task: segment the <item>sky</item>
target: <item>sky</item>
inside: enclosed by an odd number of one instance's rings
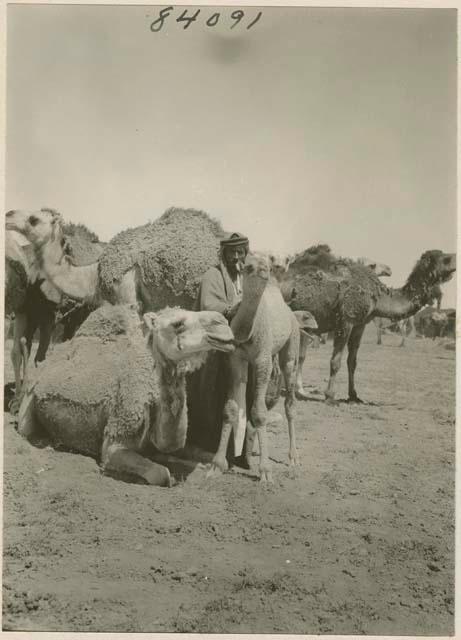
[[[221,220],[225,229],[247,234],[253,248],[293,253],[320,242],[329,244],[337,255],[353,257],[365,256],[390,265],[394,274],[385,282],[400,287],[422,252],[428,249],[456,250],[456,11],[451,9],[374,9],[262,8],[262,18],[250,29],[245,28],[258,15],[258,8],[244,8],[245,16],[232,30],[231,8],[204,8],[186,30],[177,20],[184,8],[173,9],[157,33],[149,29],[161,6],[9,5],[7,16],[7,112],[6,209],[50,207],[60,210],[67,220],[84,223],[106,241],[120,231],[159,217],[168,206],[196,207]],[[456,305],[455,281],[444,286],[444,307]],[[215,27],[205,25],[216,10],[221,14]]]

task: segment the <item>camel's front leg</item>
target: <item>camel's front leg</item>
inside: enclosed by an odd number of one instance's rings
[[[353,328],[348,342],[348,357],[347,361],[349,377],[349,401],[360,403],[362,402],[357,395],[355,388],[355,383],[354,379],[357,360],[357,354],[366,325],[360,325]]]
[[[224,472],[228,467],[226,456],[229,439],[232,431],[234,431],[234,455],[237,456],[241,455],[245,436],[246,424],[246,388],[248,376],[248,363],[238,353],[230,355],[228,359],[229,373],[229,390],[223,413],[223,422],[219,446],[213,460],[211,473],[217,470]]]
[[[330,379],[325,394],[327,403],[332,404],[335,402],[335,392],[334,388],[337,374],[340,368],[341,364],[342,355],[345,347],[348,342],[352,329],[352,324],[344,324],[343,326],[335,331],[334,340],[333,352],[330,363]]]
[[[44,361],[51,341],[52,334],[55,324],[55,318],[54,313],[50,314],[40,322],[39,328],[40,330],[39,343],[35,357],[35,364]]]
[[[254,363],[255,373],[255,389],[251,412],[252,423],[257,432],[260,449],[260,478],[262,482],[272,482],[271,465],[270,466],[268,447],[266,424],[267,424],[267,409],[265,400],[266,396],[267,388],[270,378],[272,366],[270,357],[258,361]]]
[[[299,340],[297,335],[291,337],[289,341],[279,353],[279,359],[284,377],[286,387],[285,406],[285,411],[288,423],[289,439],[289,460],[291,465],[297,465],[299,461],[296,447],[295,426],[294,422],[295,408],[296,369],[297,367],[297,357]]]
[[[22,387],[21,370],[21,364],[26,365],[23,362],[23,356],[21,346],[21,338],[25,335],[27,324],[27,316],[23,313],[18,313],[15,315],[14,326],[14,330],[13,345],[11,353],[11,359],[13,364],[15,380],[15,395],[9,407],[11,413],[16,414],[19,408]]]
[[[296,375],[296,398],[305,400],[309,398],[308,397],[304,389],[302,376],[303,368],[307,352],[309,342],[309,338],[304,332],[300,332],[300,338],[299,355],[297,368]]]
[[[108,444],[107,440],[103,443],[102,465],[103,471],[128,474],[144,479],[148,484],[160,486],[172,486],[173,483],[168,469],[164,466],[151,461],[134,451],[121,444],[117,443]]]

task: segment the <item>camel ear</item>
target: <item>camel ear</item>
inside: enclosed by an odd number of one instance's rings
[[[148,329],[151,333],[155,331],[158,325],[158,320],[157,316],[158,315],[153,312],[148,312],[143,315],[143,318],[144,322]]]

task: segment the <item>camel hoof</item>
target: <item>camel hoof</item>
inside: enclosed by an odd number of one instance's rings
[[[272,473],[270,469],[266,470],[260,470],[260,482],[267,485],[268,484],[272,485],[273,483]]]
[[[347,402],[351,404],[366,404],[365,401],[361,400],[358,396],[349,397],[349,398]]]
[[[211,478],[219,476],[228,470],[228,464],[226,458],[220,458],[214,457],[213,461],[209,470],[206,475],[207,478]]]
[[[335,399],[335,398],[327,396],[325,399],[325,403],[329,406],[338,406],[339,404],[338,400]]]
[[[206,479],[211,479],[216,478],[222,475],[223,471],[217,466],[213,464],[212,464],[210,469],[207,471],[206,475]]]

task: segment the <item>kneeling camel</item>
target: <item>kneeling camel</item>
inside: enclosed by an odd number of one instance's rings
[[[96,457],[104,471],[136,478],[153,485],[171,485],[170,469],[154,460],[169,463],[175,461],[165,454],[175,453],[179,457],[187,457],[184,450],[187,428],[186,373],[201,366],[208,351],[214,349],[231,352],[234,348],[232,332],[223,316],[216,312],[193,312],[168,308],[157,313],[149,312],[143,316],[148,333],[147,343],[143,334],[139,317],[134,307],[104,305],[89,316],[71,341],[58,346],[38,370],[38,379],[26,381],[25,395],[20,406],[18,430],[29,439],[40,425],[56,444],[63,445],[65,449]]]

